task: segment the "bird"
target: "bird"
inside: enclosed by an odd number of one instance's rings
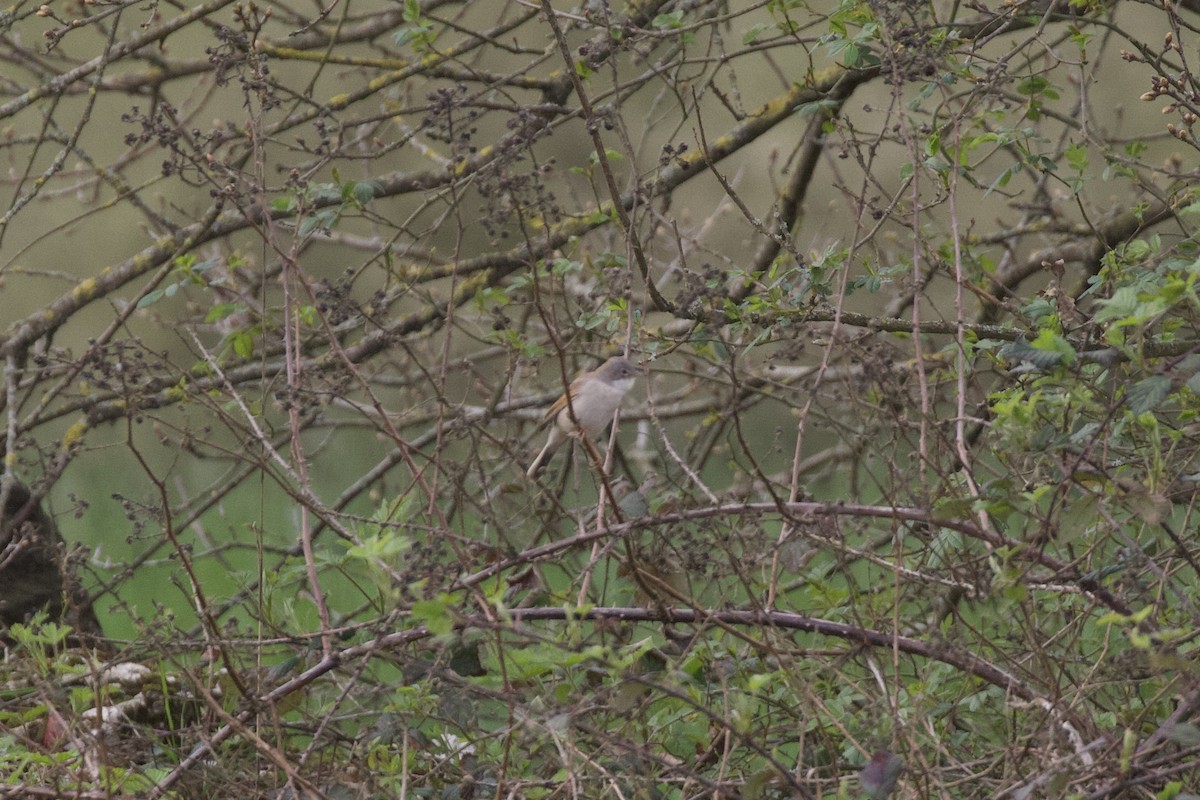
[[[879,750],[873,754],[866,766],[861,770],[858,777],[860,785],[866,795],[872,800],[885,800],[892,792],[905,768],[905,763],[900,757],[885,750]]]
[[[546,421],[553,420],[546,442],[525,473],[531,479],[569,436],[596,436],[611,422],[625,395],[633,385],[638,374],[633,364],[625,358],[618,356],[609,359],[594,370],[582,374],[571,383],[568,389],[550,408],[544,417]]]
[[[0,497],[3,501],[3,512],[0,516],[0,647],[4,645],[6,628],[16,623],[25,623],[36,612],[44,609],[50,622],[65,621],[74,628],[77,639],[94,641],[103,634],[88,595],[74,575],[63,539],[54,521],[41,507],[33,493],[21,483],[12,480],[6,488],[0,487]]]

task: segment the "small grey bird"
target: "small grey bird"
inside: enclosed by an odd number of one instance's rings
[[[637,369],[624,357],[613,357],[594,370],[580,375],[571,383],[567,394],[562,395],[547,411],[545,419],[554,421],[544,446],[527,470],[527,477],[532,478],[568,437],[584,435],[595,437],[611,422],[625,395],[633,385],[638,374]]]

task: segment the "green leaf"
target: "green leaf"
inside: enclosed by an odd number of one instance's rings
[[[756,42],[759,36],[774,26],[763,23],[759,23],[754,25],[744,33],[742,40],[742,44],[747,46]]]
[[[1033,76],[1020,82],[1016,87],[1017,93],[1028,95],[1035,94],[1039,92],[1048,85],[1048,80],[1037,76]]]
[[[356,544],[347,548],[346,557],[368,561],[376,559],[384,559],[401,554],[409,550],[412,543],[409,537],[393,529],[384,528],[371,535],[362,537],[361,544]]]
[[[1075,359],[1074,349],[1061,337],[1049,330],[1043,330],[1032,343],[1022,340],[1014,341],[1000,351],[1000,356],[1010,361],[1026,363],[1042,370],[1047,370],[1064,363],[1073,363]]]
[[[1077,172],[1081,173],[1086,170],[1088,163],[1088,155],[1086,146],[1081,144],[1072,144],[1068,148],[1065,154],[1066,159],[1070,167]]]
[[[857,44],[851,43],[847,43],[843,51],[844,56],[843,61],[845,67],[853,69],[861,65],[862,61],[863,51]]]
[[[432,27],[428,25],[420,25],[400,28],[393,35],[393,41],[396,46],[400,47],[410,43],[422,43],[427,42],[432,31]]]
[[[795,110],[795,115],[800,118],[806,118],[831,110],[836,110],[841,104],[836,101],[824,99],[802,104]]]
[[[248,359],[254,354],[254,341],[252,336],[245,332],[236,332],[230,336],[230,344],[237,356],[242,359]]]
[[[205,323],[212,323],[228,317],[240,311],[245,310],[245,306],[241,304],[229,303],[221,303],[212,307],[205,316]]]
[[[652,21],[652,26],[660,30],[671,30],[681,28],[684,15],[684,10],[676,10],[671,12],[657,15]]]
[[[377,181],[359,181],[351,184],[351,191],[353,198],[357,201],[359,205],[365,206],[383,191],[382,184]]]
[[[1132,316],[1138,305],[1138,293],[1136,288],[1129,286],[1124,286],[1117,289],[1110,298],[1098,300],[1099,308],[1094,315],[1094,321],[1100,322]]]
[[[1001,172],[999,176],[990,184],[985,193],[984,196],[988,195],[997,188],[1003,188],[1008,184],[1012,177],[1020,173],[1023,167],[1019,164],[1014,164]]]
[[[1020,93],[1028,96],[1039,95],[1049,99],[1058,99],[1059,95],[1048,80],[1040,76],[1032,76],[1022,81],[1017,85],[1016,90]]]
[[[136,306],[139,310],[149,306],[161,299],[164,295],[164,290],[156,290],[149,293],[139,300]]]
[[[301,236],[305,236],[309,235],[318,229],[329,229],[333,227],[339,219],[339,211],[332,209],[324,209],[304,219],[300,226],[298,231]]]
[[[450,633],[454,626],[454,620],[449,612],[447,597],[428,600],[419,600],[413,603],[412,614],[415,619],[423,624],[432,634],[439,635]]]
[[[1161,375],[1155,375],[1144,379],[1133,385],[1127,392],[1125,399],[1126,405],[1137,415],[1154,409],[1169,395],[1171,387],[1171,381],[1168,377]]]
[[[1097,500],[1091,496],[1087,496],[1072,506],[1071,514],[1064,514],[1058,529],[1058,541],[1068,544],[1081,539],[1092,530],[1092,526],[1099,523],[1100,519]]]

